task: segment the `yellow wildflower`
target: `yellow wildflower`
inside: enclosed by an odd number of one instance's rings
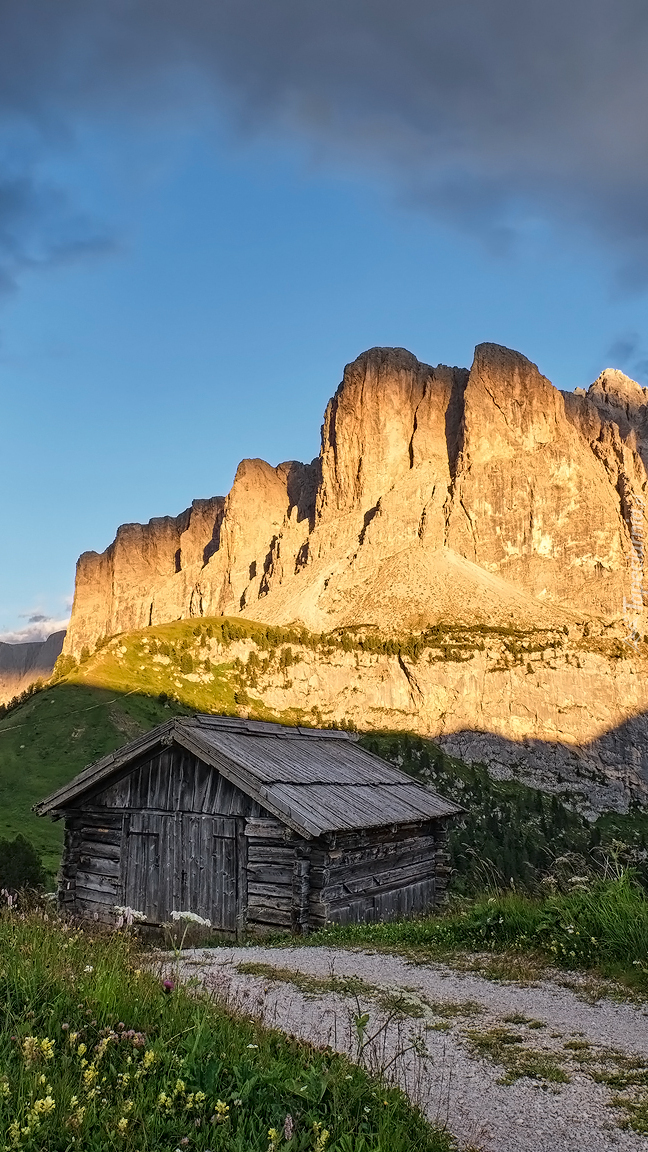
[[[218,1116],[225,1117],[229,1114],[229,1106],[224,1102],[219,1099],[216,1101],[215,1108],[215,1112]]]
[[[40,1044],[38,1038],[33,1036],[29,1036],[24,1039],[22,1046],[23,1055],[28,1063],[34,1062],[40,1056],[41,1052]]]
[[[195,1101],[197,1107],[203,1105],[206,1099],[206,1094],[200,1091],[195,1094]]]
[[[0,1078],[0,1098],[7,1098],[10,1094],[10,1088],[8,1079],[5,1075]]]
[[[174,1091],[174,1095],[180,1095],[185,1093],[185,1082],[180,1079],[177,1079]]]
[[[132,1099],[128,1099],[130,1100],[125,1101],[123,1105],[123,1112],[127,1113],[131,1112],[134,1106],[134,1103]]]
[[[270,1128],[268,1131],[268,1134],[270,1141],[267,1152],[275,1152],[278,1147],[279,1141],[279,1134],[278,1130],[274,1128]]]
[[[127,1117],[121,1117],[117,1124],[117,1129],[120,1135],[125,1135],[129,1122]]]
[[[143,1060],[143,1064],[145,1068],[149,1068],[155,1063],[156,1057],[155,1052],[150,1049],[145,1052]]]
[[[75,1095],[73,1095],[70,1100],[70,1108],[73,1109],[77,1106],[78,1102],[78,1097]]]
[[[51,1039],[43,1039],[40,1044],[41,1051],[44,1059],[48,1061],[54,1058],[54,1054],[55,1040]]]
[[[20,1147],[20,1137],[21,1135],[19,1122],[15,1120],[9,1125],[8,1135],[12,1145],[15,1148]]]
[[[87,1049],[87,1047],[85,1043],[81,1043],[78,1047],[77,1052],[78,1055],[82,1057],[86,1053]]]
[[[97,1068],[92,1063],[83,1073],[83,1080],[86,1088],[91,1088],[94,1084],[98,1076]]]
[[[71,1045],[75,1044],[79,1034],[77,1031],[68,1033],[68,1039]]]
[[[46,1097],[36,1100],[33,1105],[33,1111],[39,1118],[50,1115],[55,1109],[55,1102],[51,1095],[47,1095]]]

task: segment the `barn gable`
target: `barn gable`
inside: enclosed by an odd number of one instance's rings
[[[349,734],[279,726],[219,717],[199,717],[171,721],[94,765],[35,808],[39,813],[66,819],[66,839],[59,891],[62,905],[79,914],[111,921],[116,905],[128,905],[145,913],[151,923],[163,922],[173,910],[191,910],[209,918],[216,929],[232,935],[281,927],[304,931],[334,920],[377,919],[422,910],[439,899],[445,884],[444,822],[460,810],[385,762],[363,750]]]

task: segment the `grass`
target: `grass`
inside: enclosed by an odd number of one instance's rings
[[[261,977],[268,982],[290,983],[306,996],[316,996],[330,994],[357,999],[361,996],[369,997],[390,1014],[417,1019],[430,1015],[445,1018],[478,1015],[483,1008],[475,1001],[433,1001],[410,989],[391,989],[369,983],[356,976],[338,976],[334,974],[327,977],[320,977],[295,970],[258,962],[241,962],[236,967],[241,974]]]
[[[0,1138],[3,1147],[31,1152],[69,1152],[77,1146],[85,1151],[162,1152],[265,1152],[269,1149],[294,1152],[451,1152],[452,1138],[429,1125],[397,1089],[383,1085],[329,1049],[314,1049],[237,1015],[233,1011],[179,985],[169,992],[148,968],[136,942],[122,934],[107,935],[81,929],[38,909],[22,915],[5,908],[0,915]]]
[[[481,898],[453,909],[446,914],[399,922],[370,925],[333,926],[310,936],[309,944],[319,943],[379,947],[392,952],[413,953],[419,957],[439,957],[460,951],[535,957],[538,966],[553,965],[567,969],[596,971],[599,975],[622,981],[639,992],[648,993],[648,899],[644,891],[626,871],[611,879],[601,879],[566,894],[535,897],[511,891]]]
[[[498,1083],[511,1084],[524,1076],[546,1083],[570,1083],[570,1078],[565,1071],[559,1058],[555,1053],[538,1050],[525,1045],[523,1036],[502,1026],[496,1026],[484,1031],[468,1030],[465,1034],[471,1048],[478,1055],[489,1059],[504,1068],[504,1074]]]

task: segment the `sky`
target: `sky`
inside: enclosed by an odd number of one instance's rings
[[[242,457],[309,460],[317,454],[323,411],[347,364],[371,345],[403,345],[425,362],[470,365],[475,344],[486,340],[518,349],[564,390],[589,385],[605,366],[616,366],[648,385],[648,6],[640,0],[331,0],[0,0],[0,640],[38,639],[66,623],[73,591],[75,562],[81,551],[107,548],[119,524],[179,513],[192,499],[227,493]]]

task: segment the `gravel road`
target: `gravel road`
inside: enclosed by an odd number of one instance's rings
[[[276,948],[248,947],[196,950],[183,953],[181,976],[191,977],[251,1015],[300,1038],[358,1056],[358,1035],[353,1020],[359,1010],[369,1015],[360,1062],[374,1072],[385,1068],[432,1120],[447,1124],[461,1148],[500,1152],[647,1152],[647,1136],[621,1126],[630,1113],[612,1100],[620,1095],[648,1103],[648,1006],[602,999],[592,1003],[576,992],[548,979],[529,986],[490,980],[440,964],[413,964],[397,956],[320,947]],[[595,1078],[612,1074],[647,1081],[644,1087],[609,1085]],[[260,966],[254,973],[241,972],[240,966]]]

